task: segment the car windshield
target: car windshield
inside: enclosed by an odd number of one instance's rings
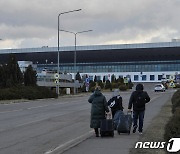
[[[161,85],[157,85],[154,87],[163,87]]]

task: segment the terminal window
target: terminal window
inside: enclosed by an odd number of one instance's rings
[[[162,75],[158,75],[158,80],[161,80],[162,79]]]
[[[101,76],[97,76],[97,81],[101,80]]]
[[[152,80],[150,81],[155,80],[155,76],[154,75],[150,75],[150,80]]]
[[[146,81],[146,75],[142,75],[142,80],[145,81]]]
[[[138,75],[134,75],[134,81],[138,81],[139,80],[139,76]]]

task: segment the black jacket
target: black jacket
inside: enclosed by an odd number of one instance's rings
[[[119,95],[114,97],[113,97],[108,101],[108,105],[111,109],[113,117],[115,113],[115,112],[119,110],[123,111],[122,101],[122,97]]]
[[[145,109],[145,104],[149,102],[150,100],[150,98],[146,91],[143,91],[143,87],[139,86],[136,87],[136,91],[134,91],[131,95],[129,102],[128,110],[129,109],[131,109],[133,105],[133,110],[136,111],[144,111]]]

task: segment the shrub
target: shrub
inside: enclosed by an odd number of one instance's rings
[[[90,92],[94,92],[95,91],[95,87],[91,87],[89,90]]]
[[[176,88],[180,88],[180,84],[176,84],[175,87]]]
[[[180,137],[180,107],[178,107],[175,112],[173,116],[173,118],[172,116],[165,128],[165,132],[164,137],[166,141],[170,141],[168,140],[174,137]]]
[[[104,85],[102,81],[100,80],[97,82],[98,86],[102,87],[100,88],[103,89],[104,87]]]
[[[49,98],[57,98],[57,94],[53,91],[52,91],[46,87],[30,86],[19,86],[15,87],[2,89],[0,89],[0,100],[4,100],[21,99],[28,99],[30,100],[34,99]]]
[[[129,88],[125,85],[120,85],[119,88],[121,91],[125,91]]]
[[[107,80],[105,84],[105,89],[109,89],[112,90],[112,86],[109,80]]]
[[[172,102],[172,112],[174,113],[177,107],[180,107],[180,90],[179,90],[175,92],[171,100]]]
[[[131,88],[135,85],[131,82],[129,82],[128,85],[128,89],[133,89]]]
[[[91,80],[89,84],[89,89],[91,89],[91,87],[95,87],[96,86],[96,82],[95,82]]]
[[[66,88],[61,88],[60,90],[60,94],[63,95],[67,94],[66,93]],[[73,92],[74,92],[74,91],[73,90]]]
[[[86,85],[84,83],[83,85],[80,89],[81,92],[86,92]]]
[[[112,84],[112,88],[117,89],[119,86],[119,84],[117,83],[110,83]]]

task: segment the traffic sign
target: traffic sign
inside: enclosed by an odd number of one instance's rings
[[[169,87],[174,88],[175,86],[174,82],[172,80],[169,84]]]
[[[124,83],[127,84],[128,82],[128,78],[126,77],[124,77]]]
[[[174,75],[170,75],[170,79],[173,80],[175,79],[175,76]]]
[[[86,83],[89,83],[89,78],[86,78]]]
[[[59,79],[55,79],[54,83],[58,84],[59,83]]]
[[[55,73],[54,76],[55,79],[59,79],[60,77],[61,76],[57,73]]]

